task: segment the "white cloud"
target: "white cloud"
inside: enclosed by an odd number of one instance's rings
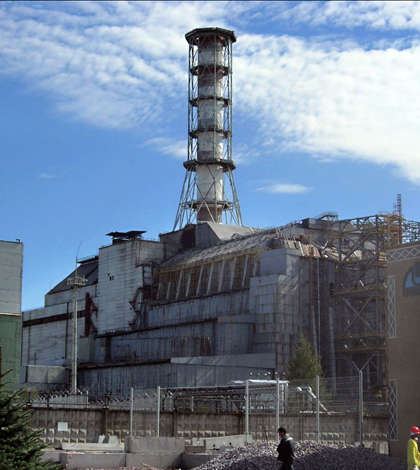
[[[243,36],[237,46],[238,56],[235,60],[236,108],[257,121],[262,139],[270,140],[273,146],[284,151],[301,151],[318,154],[323,158],[350,158],[380,164],[390,164],[409,180],[420,183],[420,101],[416,99],[420,92],[418,77],[420,72],[420,46],[413,46],[408,49],[365,50],[359,47],[340,49],[339,44],[333,49],[299,39],[288,37]]]
[[[51,179],[55,179],[56,177],[57,176],[50,174],[46,173],[42,173],[37,177],[44,180]]]
[[[294,21],[298,23],[309,23],[315,25],[324,25],[328,24],[350,28],[361,27],[367,27],[380,30],[386,29],[399,30],[411,29],[420,30],[420,2],[416,1],[368,1],[341,1],[319,2],[297,2],[292,8],[286,8],[279,2],[275,2],[270,6],[270,10],[274,13],[273,19],[285,21]]]
[[[167,127],[185,114],[187,81],[187,45],[183,35],[191,29],[210,25],[234,29],[239,24],[243,31],[234,47],[234,116],[241,118],[243,125],[249,128],[248,139],[259,152],[252,151],[248,143],[234,141],[234,160],[240,162],[252,161],[261,152],[283,158],[286,152],[293,158],[294,151],[315,155],[324,162],[345,158],[386,165],[410,181],[420,184],[420,100],[420,45],[404,37],[375,38],[375,48],[358,45],[354,36],[338,41],[328,34],[309,40],[289,36],[246,34],[247,27],[266,22],[290,19],[318,27],[327,23],[350,28],[363,26],[379,30],[420,28],[420,2],[307,2],[292,4],[277,2],[118,2],[44,2],[39,9],[20,2],[0,2],[0,71],[20,78],[32,88],[48,95],[62,113],[92,125],[118,129],[142,129],[146,132],[163,125]],[[187,145],[169,137],[148,140],[162,153],[186,160]]]
[[[258,146],[257,144],[252,146],[243,143],[234,146],[233,153],[233,161],[237,164],[244,165],[252,163],[260,157],[261,152],[257,150]]]
[[[305,193],[311,190],[313,188],[308,187],[298,184],[283,184],[280,183],[276,184],[270,184],[266,186],[258,188],[255,191],[268,193],[273,194],[300,194]]]
[[[22,3],[0,4],[0,73],[12,74],[24,79],[32,88],[43,91],[56,101],[59,109],[78,119],[95,125],[114,128],[127,128],[156,123],[168,118],[180,103],[180,96],[184,98],[187,85],[187,55],[188,47],[184,37],[186,31],[213,21],[223,27],[229,2],[200,2],[199,6],[192,2],[120,2],[44,2],[41,8],[34,8]]]
[[[148,140],[143,144],[154,147],[159,153],[178,159],[186,161],[187,159],[187,141],[178,141],[174,139],[170,138],[159,137]]]

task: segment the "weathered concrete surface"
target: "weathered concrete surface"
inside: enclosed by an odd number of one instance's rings
[[[167,453],[157,452],[153,453],[126,453],[126,467],[141,467],[147,465],[155,468],[166,469],[177,469],[181,468],[181,454],[175,453]]]
[[[206,452],[206,449],[204,445],[203,445],[197,444],[199,445],[186,445],[185,448],[185,453],[188,454],[194,453],[197,454],[201,454]]]
[[[144,453],[127,454],[123,452],[119,453],[79,452],[53,451],[49,450],[44,452],[43,460],[51,460],[62,464],[67,470],[104,469],[108,469],[126,467],[134,467],[139,468],[147,466],[164,469],[178,468],[183,468],[190,469],[200,465],[212,459],[218,455],[200,456],[193,458],[194,456],[185,457],[185,454],[164,452]]]
[[[125,453],[162,453],[180,454],[185,452],[185,441],[184,439],[168,437],[127,437],[124,442],[125,446]]]
[[[210,454],[200,453],[188,454],[186,453],[181,455],[181,464],[180,468],[183,470],[190,470],[199,466],[215,458],[219,457],[219,454]]]
[[[243,433],[243,435],[238,435],[218,437],[206,438],[201,441],[207,451],[214,449],[219,449],[222,447],[228,447],[226,446],[235,447],[241,447],[246,445],[246,437]],[[252,443],[252,437],[250,434],[248,437],[248,443]]]
[[[126,455],[123,453],[67,453],[63,452],[61,455],[61,462],[67,470],[109,469],[122,467],[126,466]]]
[[[364,441],[364,447],[367,448],[372,449],[377,453],[389,455],[389,443],[385,441],[379,442]],[[360,441],[359,442],[355,442],[355,446],[359,445]]]
[[[178,438],[156,437],[127,437],[125,440],[126,462],[126,466],[140,467],[144,465],[149,465],[156,468],[181,468],[181,456],[185,451],[185,440]]]
[[[33,408],[32,425],[41,432],[41,437],[44,442],[52,442],[56,448],[60,442],[94,442],[98,435],[106,432],[115,435],[122,441],[129,434],[129,409],[104,409],[94,406],[89,409],[81,409],[74,406],[67,408],[49,408],[45,405]],[[239,435],[245,431],[244,414],[222,413],[201,413],[161,412],[160,432],[162,436],[174,436],[185,440],[188,444],[203,445],[203,439]],[[321,427],[320,440],[332,443],[353,444],[359,440],[359,413],[338,413],[334,415],[322,415],[320,422]],[[304,416],[288,414],[282,416],[283,422],[287,422],[288,429],[296,441],[316,440],[316,415]],[[275,440],[277,437],[275,415],[260,414],[256,412],[250,415],[249,428],[254,441]],[[364,441],[377,442],[387,441],[388,415],[364,416]],[[156,412],[140,411],[134,413],[133,435],[152,438],[156,427]],[[58,431],[58,422],[68,422],[68,431]]]
[[[46,449],[45,448],[42,458],[42,460],[50,460],[54,462],[60,463],[61,461],[61,454],[62,452],[58,450]]]
[[[117,436],[109,435],[100,435],[95,438],[93,442],[95,443],[104,444],[111,444],[118,445],[121,443],[120,442]]]
[[[124,452],[124,444],[94,443],[61,443],[60,447],[63,451],[67,451],[69,452],[73,451],[84,452],[109,452],[113,453]]]

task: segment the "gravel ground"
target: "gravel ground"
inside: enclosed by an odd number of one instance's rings
[[[374,452],[373,450],[351,446],[339,445],[317,444],[311,441],[295,443],[296,462],[294,466],[295,470],[406,470],[406,461]],[[277,443],[262,443],[255,445],[228,450],[220,456],[200,466],[196,470],[280,470],[280,464],[277,460]],[[139,470],[135,467],[124,467],[116,470]],[[141,470],[158,470],[145,465]]]
[[[321,444],[310,442],[300,442],[295,444],[296,461],[294,466],[295,470],[406,470],[406,462],[400,459],[390,457],[386,455],[377,453],[372,450],[358,447]],[[226,452],[217,458],[197,468],[201,470],[279,470],[280,465],[277,460],[276,443],[263,443],[257,445],[234,449]]]

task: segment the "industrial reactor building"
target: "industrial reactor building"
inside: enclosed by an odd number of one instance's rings
[[[301,333],[310,341],[329,378],[352,376],[363,370],[365,388],[376,392],[387,388],[387,340],[389,321],[387,297],[386,251],[388,247],[419,240],[420,223],[403,220],[400,204],[392,213],[342,220],[334,213],[326,213],[281,227],[263,230],[243,226],[233,175],[235,167],[232,157],[232,46],[236,40],[234,32],[219,28],[201,28],[185,35],[189,46],[189,80],[188,159],[184,164],[186,174],[173,232],[160,235],[159,241],[145,240],[142,231],[108,233],[113,243],[100,248],[98,255],[78,261],[77,269],[46,294],[44,308],[23,312],[22,360],[25,382],[49,387],[59,383],[70,383],[107,393],[127,393],[130,387],[142,388],[221,385],[251,377],[270,378],[282,377]]]

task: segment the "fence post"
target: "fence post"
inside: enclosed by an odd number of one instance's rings
[[[316,429],[316,442],[319,443],[320,433],[320,377],[318,374],[316,377]]]
[[[280,411],[280,382],[278,377],[277,379],[276,390],[277,394],[276,409],[276,420],[275,439],[276,441],[278,436],[277,431],[280,425],[280,421],[279,417]]]
[[[246,382],[245,393],[245,443],[248,444],[249,438],[249,381],[247,378]]]
[[[106,435],[108,432],[108,406],[104,405],[101,412],[101,433],[102,435]]]
[[[157,425],[156,436],[159,437],[160,437],[160,418],[161,400],[161,389],[159,385],[157,388]]]
[[[130,425],[129,433],[129,437],[133,437],[133,417],[134,399],[134,391],[133,387],[131,387],[130,392],[130,420],[129,427]]]
[[[362,370],[359,370],[359,425],[360,443],[360,447],[364,447],[363,438],[363,405],[364,407],[363,398],[363,374]]]

